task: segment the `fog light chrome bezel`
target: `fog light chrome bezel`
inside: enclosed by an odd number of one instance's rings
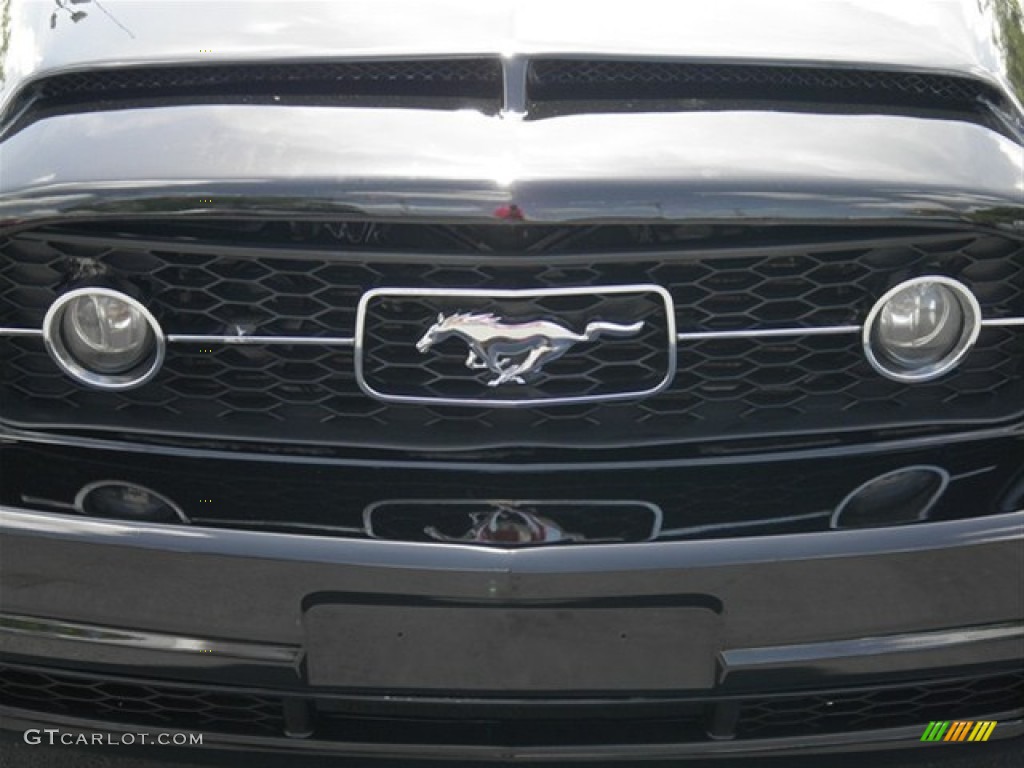
[[[73,290],[60,296],[49,308],[44,319],[42,329],[45,346],[50,356],[62,371],[77,381],[92,388],[111,391],[120,391],[134,389],[150,381],[162,367],[166,352],[166,338],[159,323],[150,311],[137,300],[120,291],[99,287],[86,287]],[[102,296],[116,299],[128,305],[144,318],[149,327],[153,341],[153,349],[138,366],[127,372],[115,374],[101,373],[91,370],[71,353],[63,338],[63,317],[72,302],[86,296]]]
[[[79,514],[96,519],[146,523],[167,522],[140,518],[130,518],[96,514],[88,508],[90,497],[96,492],[107,488],[118,487],[131,489],[145,493],[167,506],[176,517],[178,522],[191,525],[191,520],[179,505],[165,495],[157,492],[146,486],[126,481],[116,480],[104,480],[90,483],[80,489],[74,500],[74,508]]]
[[[927,499],[917,510],[913,519],[896,520],[886,525],[891,526],[925,521],[947,490],[952,479],[950,473],[942,467],[931,465],[911,465],[883,473],[867,480],[848,493],[836,507],[830,519],[830,528],[834,530],[862,530],[874,527],[887,527],[883,525],[844,525],[842,518],[853,503],[864,493],[881,483],[912,474],[928,474],[937,480],[937,487]]]
[[[862,331],[862,344],[864,355],[874,370],[888,379],[902,383],[925,383],[939,378],[956,368],[973,348],[980,334],[983,320],[980,304],[970,289],[955,279],[943,276],[922,276],[905,281],[893,287],[875,302],[864,323]],[[959,303],[963,319],[963,328],[955,347],[941,360],[914,370],[901,370],[875,350],[874,330],[883,310],[890,300],[899,294],[918,285],[927,283],[942,285],[951,291]]]

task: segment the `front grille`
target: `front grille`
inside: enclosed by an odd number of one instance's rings
[[[793,328],[861,323],[874,301],[893,284],[921,274],[943,274],[961,280],[974,291],[987,318],[1024,316],[1023,246],[1000,236],[964,233],[892,235],[873,240],[823,236],[818,244],[754,246],[732,231],[724,235],[727,247],[683,229],[674,240],[659,228],[486,227],[423,228],[425,237],[451,245],[448,253],[409,252],[407,259],[387,249],[412,237],[408,228],[349,224],[350,231],[375,232],[372,246],[338,240],[331,253],[320,247],[322,233],[295,226],[288,247],[259,247],[169,238],[149,240],[29,231],[0,243],[0,326],[38,328],[49,304],[63,290],[82,281],[132,286],[152,308],[167,332],[179,334],[338,337],[353,336],[359,299],[369,289],[400,287],[495,290],[561,289],[646,284],[662,286],[673,296],[679,332]],[[154,381],[134,391],[107,393],[82,389],[59,372],[36,338],[1,338],[0,412],[5,420],[22,425],[263,441],[406,448],[465,448],[504,445],[563,445],[603,447],[910,427],[973,425],[1011,419],[1021,412],[1024,335],[1016,328],[989,327],[957,372],[929,384],[905,385],[879,377],[864,360],[857,335],[680,341],[676,377],[669,389],[654,397],[619,403],[587,403],[502,411],[491,408],[381,403],[359,391],[351,349],[327,345],[238,346],[196,343],[170,344],[165,367]],[[467,377],[463,349],[454,344],[433,367],[410,345],[398,345],[374,360],[374,376],[408,393],[489,392],[484,380]],[[659,365],[653,323],[617,366],[611,349],[594,353],[613,355],[597,375],[642,384]],[[479,241],[503,249],[518,231],[528,243],[561,243],[534,255],[466,258],[463,253]],[[583,325],[589,316],[580,308],[561,307],[570,326]],[[376,338],[394,332],[387,323],[372,323],[367,333]],[[251,224],[242,224],[239,241],[259,239]]]
[[[852,733],[874,729],[925,726],[932,720],[969,720],[1020,712],[1024,696],[1024,673],[798,694],[751,694],[745,697],[692,697],[661,701],[644,697],[584,703],[538,700],[527,705],[468,699],[433,700],[342,697],[298,691],[234,692],[230,689],[174,683],[155,683],[94,677],[81,674],[0,666],[0,698],[5,706],[39,714],[70,716],[119,724],[258,736],[284,736],[289,710],[303,712],[301,725],[312,729],[311,738],[343,744],[485,746],[525,747],[636,744],[693,744],[709,741],[708,731],[714,729],[718,738],[760,739]]]

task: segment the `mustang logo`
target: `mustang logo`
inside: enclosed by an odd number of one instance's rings
[[[643,321],[627,325],[604,322],[590,322],[582,334],[578,334],[554,322],[540,321],[521,323],[507,323],[492,314],[457,313],[446,317],[442,312],[434,325],[430,327],[415,346],[420,353],[425,353],[435,344],[454,335],[467,343],[470,351],[464,365],[471,369],[487,369],[496,376],[486,383],[493,388],[509,382],[525,385],[527,377],[538,375],[544,366],[564,355],[577,343],[593,341],[602,335],[626,337],[638,334],[644,326]]]

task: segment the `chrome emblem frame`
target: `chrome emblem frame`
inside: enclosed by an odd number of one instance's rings
[[[508,408],[601,402],[642,398],[664,391],[671,384],[676,372],[677,340],[673,300],[667,290],[657,284],[559,289],[511,290],[380,288],[363,293],[357,309],[354,357],[356,379],[360,387],[367,395],[386,402]],[[573,296],[586,295],[613,296],[625,294],[655,294],[664,302],[666,333],[666,370],[664,378],[655,386],[646,389],[591,395],[512,399],[488,398],[456,398],[406,395],[378,391],[366,379],[364,368],[365,340],[368,307],[373,300],[383,297],[440,298],[451,299],[454,306],[462,298],[526,299],[553,296]],[[465,364],[470,369],[488,370],[495,376],[485,383],[492,390],[508,383],[525,384],[547,364],[567,353],[576,344],[594,340],[601,335],[626,337],[642,332],[643,321],[630,324],[590,322],[580,335],[557,322],[547,320],[524,323],[506,323],[497,316],[484,313],[459,312],[440,315],[436,324],[427,330],[416,345],[421,352],[427,351],[438,338],[430,339],[431,331],[444,323],[455,321],[450,330],[453,335],[457,330],[470,349]]]
[[[593,537],[585,533],[570,532],[558,519],[558,508],[617,510],[639,512],[650,515],[650,526],[645,537],[627,540],[633,542],[658,540],[662,535],[663,511],[656,503],[634,500],[539,500],[394,499],[370,503],[363,511],[364,530],[368,537],[381,540],[402,540],[385,535],[374,526],[374,518],[390,507],[442,507],[454,510],[465,509],[465,530],[461,536],[446,535],[432,524],[428,515],[424,515],[422,533],[429,543],[516,547],[570,544],[627,543],[623,536]],[[510,540],[506,534],[520,534]]]

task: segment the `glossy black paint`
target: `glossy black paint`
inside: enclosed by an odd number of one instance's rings
[[[716,650],[786,645],[824,636],[861,637],[1007,623],[1020,602],[1014,590],[983,591],[985,583],[999,583],[1007,569],[1014,568],[1020,545],[1020,514],[901,528],[881,537],[869,531],[754,537],[739,541],[690,542],[502,552],[472,547],[444,551],[425,545],[328,540],[244,532],[184,530],[133,523],[73,524],[60,518],[5,511],[5,532],[10,543],[4,578],[15,586],[38,568],[39,557],[48,557],[49,586],[24,584],[5,598],[5,610],[28,612],[43,598],[54,613],[107,626],[130,611],[137,625],[155,631],[191,631],[199,636],[243,636],[251,642],[303,645],[301,618],[305,609],[321,602],[390,605],[537,606],[581,610],[599,600],[667,600],[672,593],[728,608],[731,618],[718,627]],[[957,586],[922,596],[915,585],[936,571],[957,576]],[[865,660],[852,678],[847,670],[831,682],[848,684],[883,673]],[[197,660],[188,653],[161,657],[170,665],[215,667],[224,660]],[[956,662],[961,666],[980,666],[996,660],[967,646]],[[35,640],[7,641],[8,650],[31,656]],[[106,655],[106,664],[122,669],[132,658]],[[873,574],[862,566],[872,558],[890,565]],[[801,597],[778,595],[777,584],[785,583]],[[791,669],[784,679],[789,687],[801,680],[797,669]],[[942,673],[923,666],[906,669],[906,674]],[[1004,661],[1013,663],[1017,642],[1006,647]],[[883,604],[863,601],[862,594],[884,595]],[[131,582],[116,580],[126,567],[134,568]],[[395,610],[387,621],[399,626],[402,612]],[[420,689],[411,676],[404,688]],[[969,549],[985,555],[984,567]],[[746,685],[762,685],[754,676]],[[119,551],[130,541],[130,552]]]
[[[1021,553],[1021,441],[1017,439],[875,458],[736,464],[660,473],[595,469],[509,478],[464,470],[445,474],[408,470],[293,467],[229,460],[149,459],[114,453],[28,446],[3,447],[4,613],[32,616],[45,604],[47,614],[76,622],[119,624],[129,614],[134,626],[152,631],[302,645],[301,614],[310,606],[324,602],[428,604],[434,601],[527,606],[552,601],[578,605],[601,599],[642,600],[681,594],[703,595],[718,613],[728,609],[717,649],[781,645],[821,637],[860,637],[1019,621],[1020,588],[986,589],[984,583],[1010,584]],[[465,494],[515,498],[516,488],[529,490],[529,498],[626,498],[658,500],[676,526],[690,522],[696,529],[645,544],[572,544],[523,550],[371,540],[363,531],[289,528],[287,520],[327,525],[358,521],[364,505],[386,498],[426,499]],[[829,510],[865,478],[925,461],[941,464],[956,478],[929,520],[889,529],[829,530],[829,515],[779,522],[784,506],[797,513],[802,502]],[[67,508],[79,487],[99,479],[126,480],[167,492],[196,520],[192,526],[91,520]],[[779,510],[719,494],[721,506],[692,497],[695,484],[712,490],[716,478],[745,477],[743,490],[755,497],[777,498]],[[280,534],[230,530],[202,522],[203,515],[231,518],[243,529],[273,516],[284,520]],[[919,593],[935,574],[945,574],[956,587]],[[76,467],[48,484],[44,478],[55,465]],[[892,566],[865,569],[873,559]],[[776,591],[779,583],[788,584],[785,597]]]
[[[29,126],[0,145],[0,221],[19,222],[60,216],[199,213],[310,213],[452,220],[486,219],[513,204],[531,221],[759,219],[796,221],[838,219],[961,221],[1019,228],[1024,163],[1019,142],[975,124],[903,116],[744,112],[577,115],[534,123],[472,111],[197,105],[58,116]],[[398,0],[369,12],[358,3],[248,4],[243,16],[235,3],[208,3],[201,22],[181,18],[173,3],[117,3],[108,18],[96,10],[77,25],[60,16],[55,29],[47,29],[53,5],[37,0],[7,1],[10,14],[0,111],[33,79],[94,66],[108,68],[171,63],[497,55],[511,57],[541,54],[836,65],[975,76],[1004,92],[1017,113],[1021,105],[1008,74],[1019,69],[1019,41],[1005,19],[1020,18],[1017,0],[916,2],[882,10],[857,3],[788,3],[770,9],[740,0],[707,8],[650,8],[661,24],[649,25],[641,9],[605,5],[522,3],[511,9],[482,9],[460,1],[424,6]]]
[[[1020,590],[989,588],[1007,582],[1020,565],[1021,512],[910,525],[895,529],[766,535],[735,539],[502,550],[96,521],[60,514],[24,512],[3,506],[5,611],[33,612],[40,604],[68,619],[109,626],[129,620],[147,631],[217,638],[244,637],[249,643],[300,648],[319,657],[298,667],[164,649],[114,649],[101,642],[0,632],[5,662],[76,670],[87,675],[142,677],[226,687],[225,694],[261,688],[269,695],[324,697],[316,706],[323,717],[340,695],[347,710],[390,717],[479,718],[487,706],[492,718],[600,710],[617,717],[665,716],[665,711],[729,694],[758,697],[833,689],[838,697],[858,686],[899,685],[1017,669],[1024,628],[1019,618]],[[604,689],[581,702],[576,685],[570,702],[562,689],[551,689],[540,703],[510,674],[492,691],[471,691],[483,677],[460,678],[460,690],[439,689],[430,664],[407,670],[400,691],[373,674],[391,665],[362,665],[363,688],[341,687],[327,663],[369,658],[371,637],[417,632],[429,643],[437,640],[440,613],[455,610],[489,627],[483,615],[503,615],[513,635],[536,633],[537,620],[566,631],[605,612],[591,630],[642,640],[643,626],[670,606],[699,607],[710,623],[702,633],[676,632],[678,652],[691,666],[675,670],[673,691],[638,691],[628,666],[608,671]],[[211,733],[211,743],[362,755],[424,755],[502,759],[543,755],[595,759],[622,756],[627,746],[567,744],[547,749],[494,744],[348,743],[320,722],[318,737],[293,742]],[[630,744],[633,756],[675,757],[877,747],[912,738],[908,728],[810,738],[728,741],[718,746],[691,733],[684,743]],[[310,620],[320,605],[364,619],[342,624],[351,645],[333,646]],[[465,673],[490,656],[450,639],[441,651],[453,664],[466,655]],[[33,721],[30,711],[8,707],[3,720],[12,726]],[[1008,737],[1020,712],[999,712]],[[854,646],[808,639],[856,637]],[[63,717],[47,721],[88,728],[81,719]],[[104,719],[91,727],[125,727]],[[636,617],[611,610],[628,605]],[[520,665],[510,673],[530,674]]]
[[[531,222],[726,220],[740,216],[752,221],[804,222],[859,218],[879,223],[922,220],[1019,227],[1023,160],[1019,144],[972,124],[896,117],[725,113],[573,116],[534,123],[510,122],[477,114],[419,111],[197,106],[67,116],[30,126],[0,145],[0,158],[5,170],[0,189],[0,218],[17,221],[109,215],[277,215],[308,214],[452,221],[493,219],[497,210],[514,203]]]
[[[588,693],[605,716],[676,697],[708,719],[690,743],[513,749],[499,744],[431,746],[433,756],[499,759],[665,757],[864,748],[917,741],[919,727],[731,743],[729,698],[918,682],[1018,669],[1023,657],[1024,445],[1019,424],[994,430],[873,436],[872,442],[746,443],[732,453],[652,450],[578,453],[507,448],[485,455],[393,454],[165,440],[161,443],[9,429],[0,430],[0,658],[29,667],[266,691],[308,700],[324,693],[357,708],[406,708],[420,717],[462,716],[487,702],[500,712],[562,707]],[[1024,81],[1018,0],[922,0],[897,3],[728,0],[709,4],[526,2],[491,8],[467,0],[269,3],[211,3],[192,17],[170,2],[77,2],[69,12],[42,0],[0,0],[0,122],[11,125],[23,94],[47,77],[95,68],[242,62],[501,56],[508,81],[503,110],[164,102],[40,115],[0,139],[0,229],[28,228],[50,222],[188,216],[363,218],[416,221],[642,222],[965,226],[1024,238],[1024,149],[1019,134]],[[633,58],[852,68],[972,77],[1006,98],[982,118],[876,110],[756,109],[609,111],[521,120],[528,57]],[[541,540],[522,547],[426,541],[431,508],[448,514],[455,500],[524,509],[614,500],[660,513],[655,541],[638,541],[632,518],[610,523],[600,540]],[[905,524],[836,531],[835,511],[855,488],[894,469],[938,466],[952,478],[935,505]],[[93,519],[75,509],[75,498],[92,484],[114,480],[150,487],[180,505],[190,522],[169,524]],[[422,756],[424,745],[214,736],[233,746]],[[366,511],[410,501],[427,509],[422,531],[400,526],[381,538]],[[535,662],[554,635],[574,663]],[[29,710],[0,707],[6,727],[39,722]],[[391,668],[407,632],[419,641],[407,667]],[[523,640],[489,657],[480,650],[505,636]],[[204,638],[231,652],[209,657],[192,651]],[[125,723],[65,718],[67,725],[121,728]],[[120,627],[137,632],[135,647],[111,641]],[[1013,710],[1003,735],[1020,735],[1022,711]]]

